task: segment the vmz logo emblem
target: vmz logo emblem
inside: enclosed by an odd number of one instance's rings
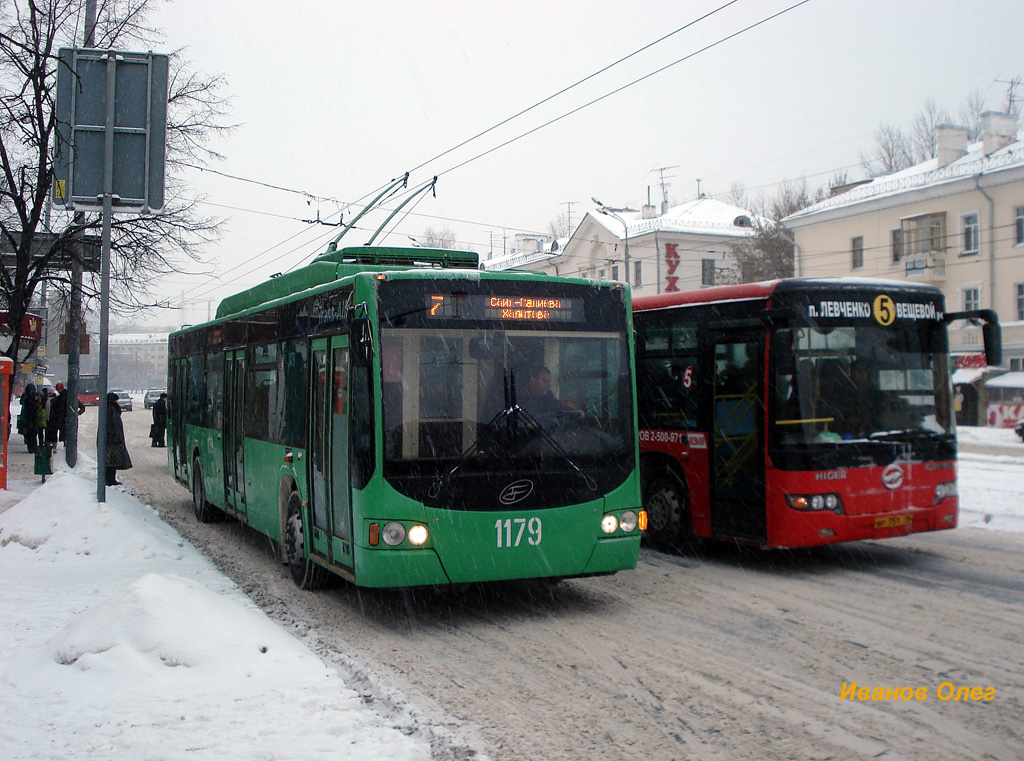
[[[499,501],[505,505],[510,505],[521,501],[531,494],[534,488],[534,482],[528,479],[523,479],[514,482],[506,486],[499,495]]]

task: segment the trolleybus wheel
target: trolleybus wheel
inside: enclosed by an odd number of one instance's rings
[[[323,568],[305,556],[303,527],[301,513],[301,501],[297,492],[293,491],[289,496],[284,541],[288,567],[294,582],[300,589],[313,590],[323,586],[329,578],[329,573]]]
[[[644,489],[643,504],[648,516],[648,525],[645,536],[649,543],[656,546],[667,546],[688,540],[692,535],[691,522],[688,495],[685,485],[671,472],[661,472],[648,479]]]
[[[218,512],[217,508],[205,499],[204,483],[199,459],[195,458],[193,462],[193,484],[192,493],[194,513],[198,521],[204,523],[208,523],[216,521],[218,517]]]

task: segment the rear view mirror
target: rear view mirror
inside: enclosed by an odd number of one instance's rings
[[[986,358],[986,364],[991,367],[997,366],[1002,363],[1001,328],[998,322],[992,321],[985,321],[982,326],[983,339]]]

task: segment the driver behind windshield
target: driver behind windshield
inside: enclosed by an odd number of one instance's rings
[[[541,367],[531,375],[518,401],[521,408],[546,431],[572,421],[581,421],[586,417],[585,412],[576,409],[571,405],[558,399],[552,391],[552,373],[547,367]]]

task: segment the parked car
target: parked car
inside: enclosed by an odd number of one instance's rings
[[[111,389],[109,393],[115,393],[118,397],[118,404],[123,411],[132,411],[132,399],[128,391],[119,389]]]
[[[1024,416],[1022,416],[1017,422],[1014,429],[1017,435],[1024,441]]]
[[[151,409],[158,400],[161,394],[166,393],[166,389],[149,389],[144,396],[144,409]]]

